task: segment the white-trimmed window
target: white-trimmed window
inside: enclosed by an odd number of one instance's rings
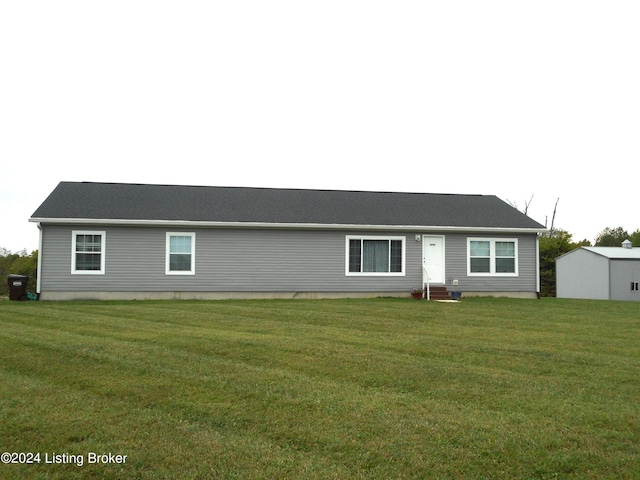
[[[105,274],[105,254],[106,232],[102,231],[72,231],[72,259],[71,274]]]
[[[518,243],[516,239],[468,238],[468,275],[473,276],[485,276],[489,275],[502,276],[518,276]]]
[[[405,237],[352,236],[346,236],[346,275],[405,275]]]
[[[177,275],[191,275],[195,274],[195,233],[168,232],[166,235],[166,274]]]

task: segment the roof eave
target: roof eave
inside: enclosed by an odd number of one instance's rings
[[[556,261],[564,257],[572,254],[579,251],[584,251],[605,259],[608,260],[640,260],[640,247],[638,250],[638,256],[628,255],[620,255],[616,252],[612,253],[607,253],[606,250],[596,250],[599,249],[607,249],[611,248],[614,249],[619,247],[588,247],[582,246],[572,250],[561,255],[555,259]]]
[[[160,226],[176,228],[188,227],[193,228],[245,228],[258,229],[262,228],[277,229],[298,229],[363,230],[412,231],[481,232],[510,233],[543,233],[549,230],[545,228],[502,227],[468,226],[403,225],[340,224],[306,223],[249,222],[192,221],[188,220],[151,220],[117,219],[67,218],[45,218],[33,217],[28,220],[33,223],[67,225],[71,224],[84,225],[148,226]]]

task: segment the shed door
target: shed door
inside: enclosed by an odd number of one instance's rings
[[[444,236],[431,236],[423,235],[423,266],[426,270],[429,276],[429,283],[444,284],[445,282],[444,242]]]

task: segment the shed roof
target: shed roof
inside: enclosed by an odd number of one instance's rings
[[[613,247],[580,247],[595,254],[611,259],[640,259],[640,247],[633,248]]]
[[[474,195],[326,190],[190,186],[79,182],[61,182],[33,214],[30,221],[58,223],[69,221],[90,221],[102,223],[163,222],[198,222],[206,224],[237,224],[322,225],[398,226],[502,229],[530,231],[542,231],[546,228],[493,195]]]

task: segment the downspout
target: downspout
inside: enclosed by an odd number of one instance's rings
[[[541,296],[540,277],[540,253],[539,246],[540,234],[539,232],[536,236],[536,293],[538,298],[542,297]]]
[[[42,260],[42,237],[43,237],[41,224],[38,221],[37,226],[39,231],[38,252],[37,271],[37,275],[36,294],[40,295],[41,286]]]

